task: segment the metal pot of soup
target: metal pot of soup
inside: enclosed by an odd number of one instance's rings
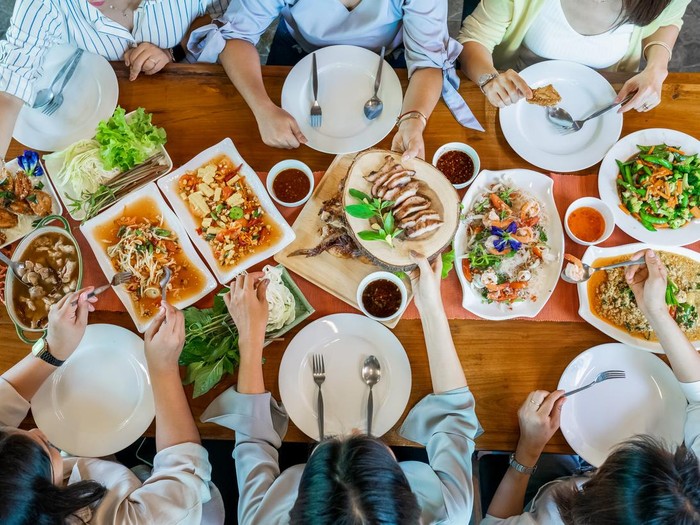
[[[66,295],[80,288],[82,283],[82,259],[78,244],[71,232],[67,220],[61,216],[51,215],[40,220],[36,228],[22,240],[12,255],[12,260],[25,264],[19,280],[12,271],[7,270],[5,286],[5,301],[8,313],[15,326],[19,338],[26,343],[30,344],[44,335],[48,324],[48,314],[51,307]],[[60,221],[61,226],[46,224],[56,220]]]

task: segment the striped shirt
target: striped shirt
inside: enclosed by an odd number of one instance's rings
[[[125,51],[135,44],[149,42],[163,49],[171,48],[182,41],[191,24],[196,18],[208,14],[213,18],[221,16],[228,6],[230,0],[143,0],[134,13],[134,26],[131,32],[121,25],[105,16],[86,0],[17,0],[5,41],[0,41],[0,90],[20,98],[29,104],[33,104],[35,80],[41,75],[44,58],[52,46],[68,43],[113,61],[122,60]]]

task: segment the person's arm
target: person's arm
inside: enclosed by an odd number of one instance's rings
[[[22,100],[8,93],[0,92],[0,158],[4,158],[7,153],[8,148],[11,141],[15,124],[23,103]]]
[[[153,390],[156,418],[156,448],[158,452],[177,445],[187,443],[201,444],[201,439],[192,415],[180,377],[178,360],[183,347],[185,338],[184,317],[182,313],[163,300],[161,308],[144,335],[145,352]]]

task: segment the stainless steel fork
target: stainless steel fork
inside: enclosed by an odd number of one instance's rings
[[[325,380],[325,368],[323,356],[322,354],[312,354],[312,372],[314,381],[318,388],[317,405],[317,414],[319,429],[319,442],[323,441],[324,437],[324,407],[321,386]]]
[[[626,377],[625,371],[619,370],[610,370],[599,373],[595,380],[590,383],[589,384],[574,390],[565,393],[564,396],[569,396],[587,389],[598,383],[611,379],[622,379]]]
[[[131,271],[125,271],[116,273],[108,284],[98,287],[88,294],[87,298],[89,299],[98,295],[102,293],[112,286],[118,286],[126,283],[130,280],[133,275]],[[78,300],[72,302],[72,306],[76,306],[78,304]]]
[[[42,113],[51,116],[60,108],[63,103],[64,98],[63,96],[63,92],[76,70],[83,54],[83,50],[79,49],[74,56],[73,61],[70,67],[66,72],[60,87],[50,102],[43,108]]]
[[[322,110],[318,100],[318,72],[316,56],[314,52],[312,55],[312,82],[314,101],[310,111],[310,125],[315,128],[322,126]]]

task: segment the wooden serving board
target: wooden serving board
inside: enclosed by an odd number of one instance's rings
[[[345,259],[334,256],[325,251],[316,257],[295,256],[290,258],[289,254],[299,249],[307,249],[315,246],[321,242],[319,231],[324,224],[319,215],[322,203],[337,194],[340,181],[345,177],[357,154],[349,154],[336,157],[316,187],[311,197],[302,210],[292,226],[296,236],[296,240],[274,256],[274,260],[327,292],[337,297],[352,306],[358,308],[356,297],[357,289],[361,280],[372,272],[383,270],[379,266],[368,264],[353,258]],[[408,293],[408,303],[413,299],[413,293],[409,280],[404,278]],[[400,316],[391,321],[383,323],[390,328],[394,328],[400,319]]]

